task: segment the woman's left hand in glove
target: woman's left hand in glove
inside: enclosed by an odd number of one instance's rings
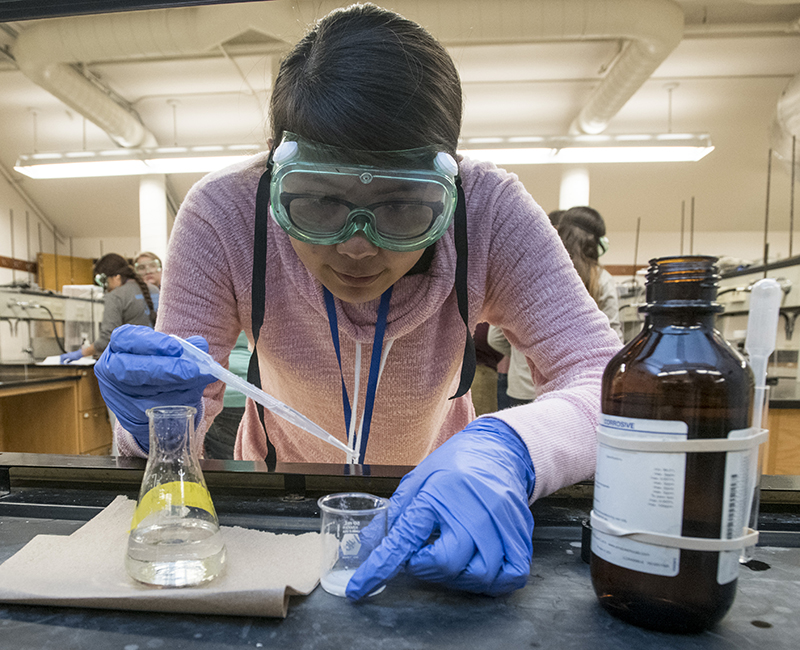
[[[524,587],[529,576],[532,553],[533,518],[529,508],[529,498],[533,491],[535,475],[528,449],[515,431],[502,420],[486,417],[474,421],[427,457],[402,480],[390,502],[390,532],[350,580],[346,591],[348,599],[357,600],[373,592],[405,567],[406,572],[419,578],[463,590],[491,595],[499,595]],[[438,533],[438,538],[429,544],[431,536]]]

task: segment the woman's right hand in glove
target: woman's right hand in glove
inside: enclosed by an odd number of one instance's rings
[[[123,325],[113,331],[108,346],[95,365],[94,370],[103,397],[107,405],[116,416],[121,426],[133,435],[139,445],[145,452],[149,451],[149,419],[146,413],[147,409],[158,406],[176,405],[191,406],[198,409],[198,418],[201,413],[201,401],[205,386],[217,380],[214,376],[202,372],[193,360],[182,357],[183,348],[174,338],[145,326]],[[186,339],[204,351],[208,352],[208,343],[201,336],[193,336]]]

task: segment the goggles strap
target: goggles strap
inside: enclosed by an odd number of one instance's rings
[[[457,176],[456,183],[458,197],[454,217],[454,241],[457,255],[456,262],[455,287],[459,311],[466,328],[466,338],[459,385],[457,391],[450,399],[454,399],[465,395],[470,388],[474,378],[477,364],[475,346],[468,320],[468,293],[467,288],[468,252],[466,206],[465,197],[461,182],[460,176]]]
[[[356,439],[359,443],[355,462],[363,465],[368,442],[375,399],[380,373],[382,369],[382,353],[392,289],[391,285],[382,295],[378,310],[369,371],[364,410]],[[345,427],[348,433],[351,429],[351,420],[353,416],[349,398],[344,380],[338,331],[338,322],[333,295],[323,285],[323,291],[332,339],[340,370]]]
[[[265,314],[265,283],[267,252],[267,230],[272,164],[272,153],[270,153],[266,169],[259,181],[256,197],[253,269],[251,287],[251,325],[254,345],[247,371],[247,380],[261,389],[260,370],[258,360],[258,341]],[[264,407],[260,404],[256,404],[260,422],[264,430],[267,447],[267,454],[265,461],[269,471],[274,471],[277,460],[276,449],[269,439],[264,419]]]

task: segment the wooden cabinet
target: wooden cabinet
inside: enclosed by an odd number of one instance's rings
[[[762,455],[762,473],[768,475],[800,475],[800,409],[792,409],[775,408],[771,406],[768,414],[770,435]]]
[[[112,433],[107,410],[101,395],[92,369],[88,367],[61,367],[51,369],[33,368],[26,380],[0,384],[0,451],[15,452],[106,455],[111,453]]]
[[[79,429],[79,454],[107,455],[111,454],[112,431],[107,408],[101,394],[92,369],[83,369],[78,383]]]

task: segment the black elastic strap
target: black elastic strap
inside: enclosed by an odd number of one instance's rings
[[[254,241],[253,268],[251,287],[251,324],[253,336],[253,350],[248,366],[247,381],[261,389],[260,370],[258,360],[257,345],[261,328],[263,324],[265,315],[265,282],[267,251],[267,236],[268,212],[270,197],[272,158],[270,153],[266,171],[262,175],[259,181],[256,198]],[[267,446],[267,454],[265,461],[270,472],[275,470],[277,458],[276,449],[269,439],[264,419],[264,407],[260,404],[256,404],[260,421],[264,430]]]
[[[471,387],[476,371],[476,356],[475,345],[469,325],[468,316],[468,290],[467,285],[468,253],[466,204],[460,176],[456,180],[458,198],[454,218],[454,239],[457,257],[456,262],[455,287],[459,311],[466,328],[466,339],[459,386],[456,392],[450,399],[454,399],[465,395]]]

